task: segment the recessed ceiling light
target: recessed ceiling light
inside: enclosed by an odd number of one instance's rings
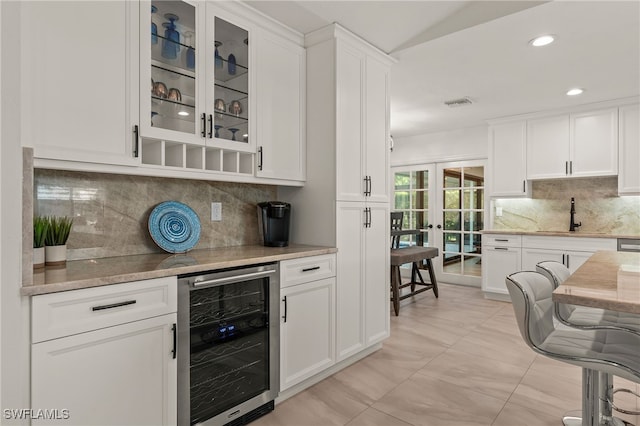
[[[574,88],[569,90],[566,92],[566,95],[570,96],[574,96],[582,94],[584,91],[584,89],[578,88]]]
[[[189,114],[189,112],[185,111],[180,111],[179,110],[178,115],[184,116],[188,116]]]
[[[555,41],[555,36],[553,35],[543,35],[530,40],[529,44],[535,47],[539,47],[548,45]]]

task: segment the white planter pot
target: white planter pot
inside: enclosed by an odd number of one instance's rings
[[[67,257],[66,254],[66,243],[65,245],[51,246],[45,246],[45,264],[48,266],[56,266],[65,265]]]
[[[45,265],[45,247],[40,247],[38,248],[33,248],[33,254],[32,258],[33,268],[36,269],[43,268]]]

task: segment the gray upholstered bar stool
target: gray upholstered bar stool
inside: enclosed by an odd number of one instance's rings
[[[535,351],[550,358],[582,367],[582,420],[572,417],[564,418],[562,423],[567,426],[572,425],[595,426],[603,424],[617,425],[625,423],[612,417],[601,418],[601,414],[608,415],[607,402],[600,397],[605,394],[600,381],[601,373],[622,377],[640,384],[640,354],[637,349],[640,345],[640,336],[633,333],[611,329],[589,330],[573,328],[554,322],[552,295],[553,287],[550,281],[540,273],[531,271],[522,271],[510,275],[505,279],[521,334],[525,342]]]
[[[596,308],[566,304],[554,302],[554,315],[561,322],[569,326],[585,329],[606,329],[621,330],[640,335],[640,315],[631,314]],[[605,416],[611,414],[610,407],[622,413],[639,416],[640,412],[621,408],[614,404],[614,395],[619,392],[630,393],[636,397],[640,397],[637,393],[629,389],[621,388],[614,389],[612,375],[601,374],[600,379],[600,387],[605,394],[610,406],[605,408],[604,412]],[[547,278],[555,289],[567,279],[572,272],[562,263],[554,261],[541,261],[536,266],[536,270]]]

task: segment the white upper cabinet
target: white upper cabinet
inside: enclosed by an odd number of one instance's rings
[[[620,195],[640,195],[640,167],[638,167],[638,160],[640,157],[640,108],[638,104],[621,107],[619,111],[619,164],[618,191]]]
[[[389,109],[390,94],[389,89],[389,66],[371,57],[366,58],[365,101],[364,154],[364,169],[368,178],[368,193],[367,200],[374,202],[389,202],[389,155],[390,151],[389,140],[389,118],[390,114]]]
[[[360,201],[389,202],[388,187],[389,152],[388,148],[389,132],[388,112],[389,98],[388,88],[389,64],[381,62],[368,55],[361,49],[342,39],[338,39],[336,51],[336,135],[337,199],[343,201]]]
[[[543,179],[563,177],[579,177],[617,175],[618,171],[618,128],[617,107],[599,110],[532,119],[527,121],[527,179]]]
[[[260,177],[304,181],[306,177],[306,150],[305,119],[306,71],[305,48],[274,34],[259,29],[258,36],[254,37],[256,45],[256,63],[257,71],[256,98],[257,110],[261,113],[256,117],[258,153],[256,175]]]
[[[568,175],[569,147],[569,115],[546,117],[527,121],[527,164],[526,171],[528,179],[543,179],[555,177],[563,177]]]
[[[64,160],[74,162],[132,165],[138,164],[134,127],[137,123],[138,59],[138,3],[125,1],[101,2],[22,2],[21,7],[21,52],[22,88],[23,146],[33,146],[37,165],[39,159]]]
[[[217,8],[214,3],[179,1],[154,1],[142,3],[140,31],[141,45],[141,71],[140,75],[141,125],[142,137],[231,149],[239,151],[253,151],[253,146],[249,142],[251,107],[250,96],[253,86],[251,67],[253,60],[249,46],[250,26],[239,17]]]
[[[182,1],[143,1],[141,5],[140,40],[141,63],[140,82],[140,116],[141,136],[203,144],[205,140],[202,133],[204,129],[199,116],[204,112],[202,76],[204,72],[204,57],[200,48],[204,51],[205,35],[201,29],[203,23],[204,3],[190,3]]]
[[[491,196],[510,197],[527,196],[529,191],[526,179],[526,121],[522,120],[514,122],[492,125],[489,130],[489,164],[490,182],[489,187]]]
[[[574,177],[616,175],[618,171],[618,108],[611,108],[583,113],[570,114],[570,175]]]

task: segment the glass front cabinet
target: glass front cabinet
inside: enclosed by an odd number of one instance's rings
[[[170,1],[141,2],[140,47],[140,145],[142,164],[198,170],[253,174],[255,145],[250,137],[253,131],[251,94],[253,90],[253,77],[250,73],[252,62],[250,44],[251,30],[239,18],[220,10],[214,2]]]

